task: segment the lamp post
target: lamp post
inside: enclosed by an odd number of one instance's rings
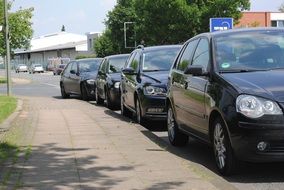
[[[6,53],[5,60],[6,58],[6,68],[7,86],[7,95],[10,96],[11,96],[11,78],[10,73],[11,75],[10,58],[10,50],[9,33],[9,27],[8,16],[8,12],[7,8],[8,8],[7,4],[7,0],[4,0],[4,23],[5,35]]]

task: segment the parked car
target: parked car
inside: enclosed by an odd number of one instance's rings
[[[16,73],[24,72],[28,72],[28,67],[27,66],[23,64],[19,64],[19,66],[18,64],[15,70]]]
[[[213,146],[217,170],[224,175],[232,174],[238,166],[239,160],[254,162],[284,162],[284,118],[283,114],[284,104],[284,43],[284,29],[266,28],[264,29],[254,29],[232,30],[224,32],[205,33],[188,40],[184,45],[175,61],[171,71],[167,101],[168,117],[167,121],[169,141],[176,146],[185,145],[188,140],[188,135],[196,137]]]
[[[121,71],[125,64],[127,59],[129,56],[129,54],[122,54],[118,55],[114,55],[105,57],[99,69],[98,74],[96,81],[96,100],[97,104],[101,104],[106,100],[107,107],[111,109],[121,108],[120,107],[120,95],[121,95],[120,91]]]
[[[181,46],[179,45],[169,45],[167,46],[160,46],[140,48],[133,51],[128,59],[127,63],[122,71],[121,90],[121,113],[126,116],[130,115],[131,113],[135,113],[137,122],[142,124],[146,119],[157,120],[166,120],[166,108],[165,110],[166,101],[167,83],[168,79],[169,71],[172,65],[173,61],[177,54]]]
[[[91,58],[89,59],[81,59],[69,62],[61,75],[60,84],[62,98],[67,98],[71,95],[69,94],[79,95],[83,98],[82,99],[86,101],[91,99],[95,99],[95,95],[94,91],[95,87],[95,80],[97,75],[98,69],[102,61],[102,58]]]
[[[30,74],[39,73],[44,73],[44,70],[42,65],[38,64],[33,64],[30,68],[29,72]]]
[[[66,66],[66,64],[60,64],[55,68],[53,70],[53,74],[56,75],[60,75]]]

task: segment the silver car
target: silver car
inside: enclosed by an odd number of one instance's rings
[[[44,70],[42,65],[38,64],[35,64],[31,66],[29,73],[32,74],[37,73],[35,72],[40,73],[44,73]]]
[[[19,64],[19,66],[18,64],[15,70],[16,73],[23,72],[28,72],[28,67],[27,66],[23,64]]]

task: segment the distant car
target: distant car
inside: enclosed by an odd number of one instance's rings
[[[44,73],[44,70],[42,65],[38,64],[35,64],[31,66],[29,72],[30,74],[39,73]]]
[[[166,97],[168,78],[170,69],[177,54],[181,47],[180,45],[169,45],[165,46],[159,46],[140,48],[133,51],[128,59],[124,69],[122,70],[121,91],[121,113],[126,116],[130,115],[130,113],[135,113],[137,122],[142,124],[145,119],[158,120],[166,120],[167,115],[166,110]]]
[[[60,84],[62,98],[68,98],[71,94],[78,95],[82,97],[82,99],[86,101],[91,99],[95,99],[95,95],[94,91],[95,87],[95,79],[96,79],[99,67],[103,59],[101,58],[92,58],[90,59],[81,59],[72,61],[68,63],[61,75]]]
[[[96,81],[96,100],[97,104],[101,104],[106,100],[107,107],[111,109],[121,108],[120,107],[120,88],[121,74],[121,70],[124,66],[128,57],[129,57],[129,54],[122,54],[118,55],[114,55],[106,57],[104,59],[99,69],[98,74]]]
[[[56,75],[60,75],[66,66],[66,64],[59,64],[55,69],[54,67],[53,74]]]
[[[28,67],[27,66],[23,64],[19,64],[16,68],[15,71],[16,73],[23,72],[28,72]]]

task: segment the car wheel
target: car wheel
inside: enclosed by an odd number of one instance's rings
[[[213,127],[214,125],[213,142],[213,146],[215,158],[216,165],[219,172],[223,175],[227,176],[233,174],[235,171],[237,163],[238,162],[234,155],[233,150],[231,146],[226,128],[224,123],[221,118],[217,118],[214,122]]]
[[[89,101],[89,98],[86,87],[84,84],[81,84],[81,95],[83,100],[85,101]]]
[[[104,103],[104,99],[101,98],[98,93],[98,89],[96,88],[95,96],[96,98],[96,104],[98,105],[102,105]]]
[[[124,102],[122,95],[121,96],[121,115],[122,115],[126,117],[130,117],[132,114],[129,109],[125,107]]]
[[[136,122],[140,124],[144,124],[145,122],[145,120],[142,116],[141,109],[141,105],[139,100],[137,97],[135,105],[136,109]]]
[[[61,95],[63,99],[71,97],[70,96],[70,95],[66,93],[65,89],[63,84],[60,85],[61,91]]]
[[[188,142],[188,135],[185,134],[181,132],[178,128],[178,126],[176,122],[172,107],[170,106],[168,107],[167,116],[167,120],[168,136],[170,143],[175,146],[185,146]]]
[[[109,109],[114,110],[114,106],[112,102],[111,101],[109,91],[106,90],[105,95],[106,93],[106,105]]]

